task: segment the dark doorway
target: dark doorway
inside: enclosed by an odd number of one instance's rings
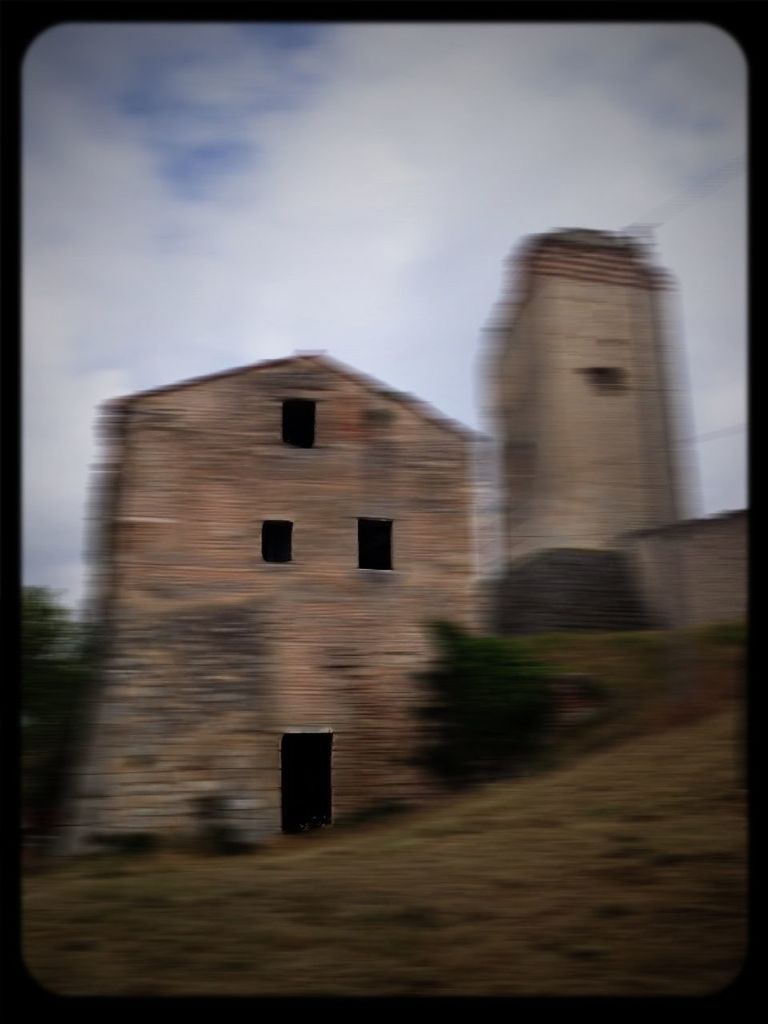
[[[290,733],[283,736],[281,750],[282,792],[282,828],[284,832],[301,832],[331,824],[331,767],[332,733]]]

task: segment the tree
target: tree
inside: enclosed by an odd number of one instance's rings
[[[40,820],[51,815],[62,794],[63,783],[70,765],[87,690],[92,674],[93,653],[91,639],[87,631],[60,602],[57,593],[45,587],[24,587],[22,594],[22,708],[23,806],[26,819]]]
[[[432,631],[437,656],[430,671],[422,676],[430,695],[429,702],[421,711],[433,724],[433,742],[426,753],[426,761],[434,771],[448,783],[458,786],[502,774],[514,773],[525,767],[538,752],[552,718],[553,702],[549,670],[531,655],[524,641],[471,635],[449,623],[434,623]]]

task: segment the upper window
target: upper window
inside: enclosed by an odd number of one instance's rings
[[[302,448],[310,448],[314,446],[315,436],[315,414],[316,402],[309,400],[297,399],[283,401],[282,412],[282,439],[285,443]]]
[[[392,534],[392,520],[358,519],[358,534],[359,568],[386,570],[392,570],[391,538]]]
[[[622,368],[614,367],[593,367],[580,370],[587,376],[595,390],[602,393],[621,391],[626,389],[626,373]]]
[[[262,558],[268,562],[290,562],[292,558],[292,521],[264,521],[262,528]]]

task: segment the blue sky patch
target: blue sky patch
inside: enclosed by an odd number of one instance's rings
[[[273,25],[243,26],[242,44],[229,55],[237,69],[236,86],[229,91],[218,88],[222,76],[227,77],[228,53],[200,54],[187,51],[164,57],[144,57],[132,65],[130,79],[112,100],[121,114],[134,122],[144,134],[144,144],[155,159],[160,176],[178,194],[190,200],[205,197],[229,174],[242,170],[257,154],[259,146],[241,141],[245,136],[251,140],[260,118],[272,117],[301,108],[312,94],[316,76],[294,65],[288,50],[309,45],[321,35],[313,26]]]
[[[244,34],[256,38],[262,43],[283,50],[294,50],[313,46],[322,43],[325,39],[335,28],[334,24],[320,23],[260,22],[240,26]]]
[[[186,198],[194,199],[202,198],[213,189],[228,175],[242,170],[255,156],[252,146],[236,140],[214,141],[191,147],[168,147],[161,159],[160,165],[163,176],[174,189]]]

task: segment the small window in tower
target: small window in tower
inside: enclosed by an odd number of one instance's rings
[[[282,414],[282,438],[285,443],[302,448],[310,448],[314,446],[315,434],[315,412],[316,402],[309,400],[297,399],[283,401]]]
[[[262,529],[262,558],[268,562],[289,562],[292,558],[292,521],[264,521]]]
[[[391,542],[392,532],[392,521],[376,519],[358,519],[358,534],[359,568],[386,570],[392,570]]]
[[[594,367],[581,370],[588,378],[596,391],[603,393],[622,391],[626,389],[626,376],[625,372],[622,368],[612,367]]]

